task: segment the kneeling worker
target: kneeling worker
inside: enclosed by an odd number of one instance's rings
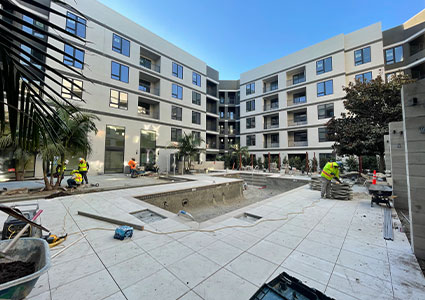
[[[132,158],[128,163],[128,164],[130,168],[131,178],[136,178],[139,173],[136,168],[137,164],[134,158]]]
[[[339,178],[340,168],[343,164],[340,162],[328,162],[323,169],[321,175],[321,197],[330,199],[331,198],[330,191],[330,187],[331,181],[334,177],[337,181],[337,182],[341,183],[340,179]]]
[[[69,173],[73,176],[67,180],[68,186],[68,188],[72,188],[77,187],[80,185],[81,185],[83,178],[81,174],[80,174],[78,170],[74,170]]]

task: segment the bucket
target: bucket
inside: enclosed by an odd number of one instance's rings
[[[49,248],[48,244],[45,240],[36,238],[20,238],[13,248],[9,250],[10,259],[1,258],[0,263],[9,263],[13,261],[34,262],[35,264],[35,272],[26,276],[1,284],[0,285],[0,299],[11,299],[15,300],[22,299],[29,295],[40,276],[46,272],[50,267],[51,262]],[[2,240],[0,243],[0,252],[4,249],[11,240]]]

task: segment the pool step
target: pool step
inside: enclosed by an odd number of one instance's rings
[[[267,175],[257,174],[240,173],[240,178],[244,180],[248,185],[261,186],[267,186]]]

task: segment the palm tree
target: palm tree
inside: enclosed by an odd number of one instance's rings
[[[235,144],[231,146],[232,151],[231,154],[232,155],[237,157],[239,168],[240,170],[242,167],[242,160],[243,156],[245,158],[249,156],[249,154],[248,147],[244,146],[242,148],[239,144]]]
[[[184,132],[184,136],[181,137],[178,142],[178,147],[179,151],[178,153],[179,157],[183,157],[183,169],[185,169],[186,161],[186,156],[188,159],[188,169],[190,170],[192,165],[191,163],[194,156],[200,152],[199,148],[198,148],[201,142],[205,142],[202,138],[198,138],[195,134],[192,133],[188,135]]]

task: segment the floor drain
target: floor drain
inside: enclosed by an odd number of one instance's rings
[[[236,217],[236,218],[250,223],[254,223],[260,219],[262,218],[259,216],[247,213],[243,213],[242,215]]]
[[[148,209],[144,210],[131,213],[134,216],[140,220],[145,223],[151,223],[167,218],[163,216],[152,211]]]

